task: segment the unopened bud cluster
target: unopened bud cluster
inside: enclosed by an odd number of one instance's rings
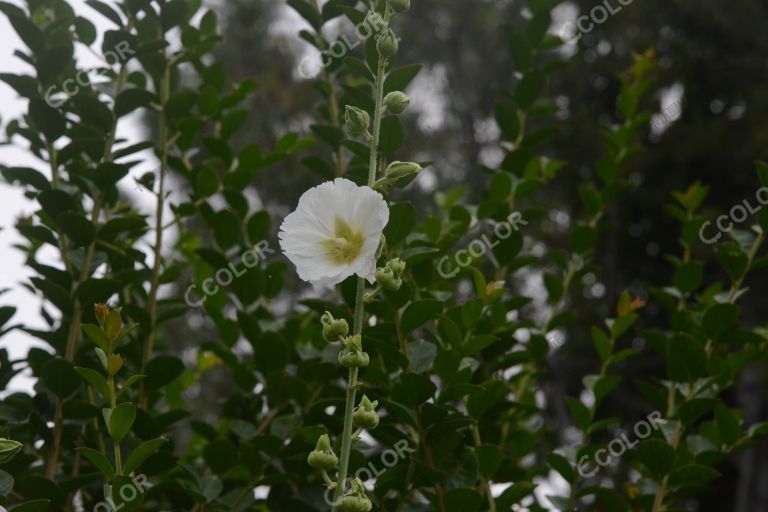
[[[384,267],[380,267],[377,269],[375,274],[377,283],[385,289],[391,291],[398,291],[402,284],[402,275],[405,271],[406,265],[401,259],[396,258],[389,261]]]
[[[331,447],[329,435],[325,434],[318,439],[315,450],[309,454],[307,461],[310,466],[323,471],[328,471],[337,467],[339,463],[339,460]]]
[[[367,497],[365,488],[362,482],[359,478],[355,478],[352,482],[350,491],[344,494],[339,503],[339,507],[342,512],[370,512],[372,509],[372,504],[369,498]]]
[[[348,335],[349,331],[349,327],[347,321],[343,319],[335,319],[330,312],[326,312],[322,315],[321,319],[323,335],[324,339],[330,342],[335,342]]]
[[[377,427],[379,423],[379,418],[375,408],[378,406],[378,401],[370,401],[367,396],[363,395],[359,405],[354,412],[353,419],[356,426],[367,429],[373,429]]]
[[[339,363],[343,366],[349,368],[363,368],[369,365],[370,359],[368,354],[362,350],[362,340],[361,335],[357,334],[355,335],[347,336],[341,340],[343,348],[338,357]]]
[[[347,128],[352,135],[361,135],[368,134],[368,129],[370,125],[370,115],[365,111],[356,107],[346,105],[345,120]]]
[[[387,112],[396,115],[400,115],[407,109],[410,104],[410,97],[401,91],[394,91],[387,94],[384,98],[383,105]]]

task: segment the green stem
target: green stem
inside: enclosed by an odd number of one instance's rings
[[[169,132],[164,111],[159,114],[160,168],[156,207],[155,232],[155,239],[153,249],[153,255],[154,259],[147,302],[147,308],[149,315],[148,335],[143,347],[142,362],[142,374],[152,357],[157,330],[157,299],[162,268],[163,222],[163,217],[165,206],[165,181],[167,169]],[[166,62],[166,67],[160,82],[160,97],[161,103],[164,108],[170,97],[170,62]],[[139,396],[139,403],[143,408],[147,408],[147,395],[143,380],[141,381]]]
[[[334,498],[333,511],[338,510],[338,504],[345,491],[352,440],[353,417],[357,388],[358,368],[350,368],[346,397],[345,411],[340,462]],[[381,129],[382,110],[385,73],[387,61],[380,58],[376,78],[376,91],[373,130],[373,136],[370,143],[370,153],[368,185],[372,187],[376,179],[378,164],[378,149]],[[364,306],[365,278],[359,277],[357,282],[353,334],[362,334]]]
[[[120,446],[119,441],[115,440],[113,442],[114,451],[115,469],[117,475],[122,475],[122,463],[121,450]],[[108,383],[110,394],[111,408],[113,412],[116,407],[116,393],[114,376],[110,375],[109,378]]]

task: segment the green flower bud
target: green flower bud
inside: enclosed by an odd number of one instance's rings
[[[377,48],[379,56],[384,59],[388,59],[398,53],[398,44],[397,39],[393,31],[390,29],[380,35],[377,42]]]
[[[362,351],[362,339],[360,335],[349,336],[341,340],[344,346],[343,350],[339,353],[338,360],[341,365],[348,368],[358,368],[367,367],[370,360],[368,354]]]
[[[410,103],[410,98],[404,93],[399,91],[395,91],[387,94],[383,100],[383,104],[387,111],[395,115],[398,115],[404,112],[408,107]]]
[[[373,10],[368,12],[364,21],[364,24],[370,28],[373,32],[377,34],[387,28],[387,23],[379,13]]]
[[[342,497],[339,504],[342,512],[370,512],[372,508],[372,503],[368,498],[364,487],[359,478],[355,478],[352,482],[351,486],[351,490]]]
[[[339,462],[338,458],[331,448],[329,436],[324,433],[318,440],[315,450],[310,453],[307,460],[308,464],[314,468],[327,471],[336,468]]]
[[[364,352],[351,352],[344,350],[339,355],[339,362],[343,367],[350,368],[363,368],[368,366],[370,361],[369,355]]]
[[[338,341],[343,337],[348,335],[349,331],[349,327],[347,321],[343,319],[334,319],[330,312],[326,312],[321,317],[321,322],[323,326],[323,336],[327,341],[332,342]]]
[[[379,418],[375,410],[378,404],[378,401],[371,402],[364,394],[359,405],[354,412],[353,419],[356,426],[368,429],[374,429],[379,423]]]
[[[406,268],[406,263],[399,258],[396,258],[389,261],[386,266],[394,273],[399,276],[403,274]]]
[[[402,286],[402,279],[397,275],[389,267],[381,267],[376,270],[375,276],[377,283],[387,290],[396,291]]]
[[[419,173],[422,169],[422,168],[419,164],[411,162],[406,162],[394,161],[389,165],[385,171],[385,176],[388,181],[393,182],[405,178],[413,177]]]
[[[390,5],[394,11],[399,13],[404,12],[410,9],[410,0],[390,0]]]
[[[349,131],[354,135],[360,135],[366,132],[370,124],[370,115],[365,111],[356,107],[347,105],[345,115],[346,125]]]
[[[17,441],[11,440],[4,438],[0,438],[0,465],[8,462],[22,449],[23,445]]]

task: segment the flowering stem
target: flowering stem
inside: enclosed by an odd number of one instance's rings
[[[338,510],[340,500],[344,493],[353,436],[352,434],[354,409],[357,387],[358,368],[350,368],[347,389],[341,452],[337,483],[335,490],[333,503],[333,511]],[[373,135],[370,141],[370,153],[368,186],[372,187],[376,180],[377,171],[379,139],[380,139],[385,71],[387,63],[385,59],[379,58],[375,87],[376,87],[375,108],[373,126]],[[362,332],[364,310],[365,278],[359,277],[357,284],[353,332],[356,336]]]

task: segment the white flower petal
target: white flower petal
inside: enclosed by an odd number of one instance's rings
[[[280,229],[279,237],[282,250],[296,267],[299,278],[317,285],[336,285],[354,274],[363,277],[372,283],[375,278],[376,253],[383,230],[389,219],[389,209],[381,194],[368,187],[360,187],[348,179],[338,178],[332,182],[326,182],[305,192],[300,199],[296,210],[286,217]],[[353,260],[341,262],[333,259],[329,254],[327,242],[336,238],[336,227],[339,219],[362,237],[362,247]]]

